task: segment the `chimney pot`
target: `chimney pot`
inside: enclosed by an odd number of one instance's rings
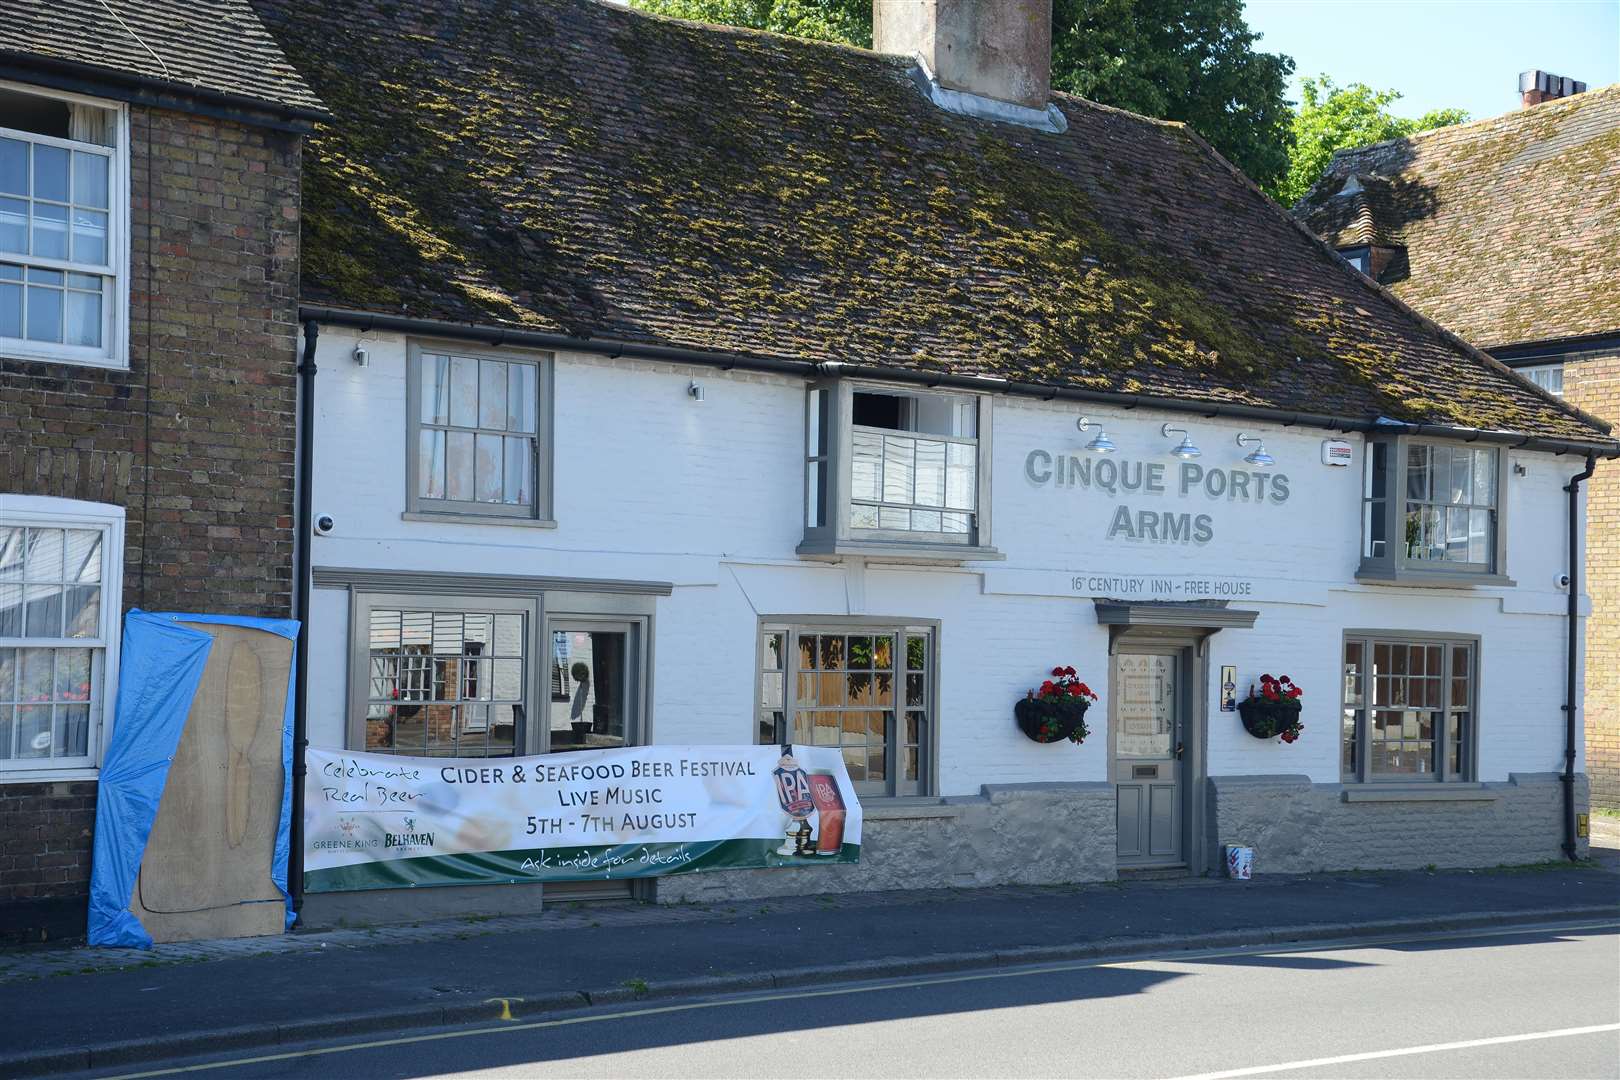
[[[1556,75],[1540,70],[1532,70],[1519,74],[1519,90],[1521,94],[1521,108],[1528,107],[1547,101],[1575,95],[1586,91],[1588,84],[1570,78]]]

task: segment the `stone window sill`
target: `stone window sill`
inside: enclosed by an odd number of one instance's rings
[[[1392,569],[1384,565],[1363,563],[1354,576],[1360,584],[1428,588],[1462,589],[1478,587],[1514,587],[1517,582],[1503,574],[1487,573],[1450,572],[1442,570],[1413,569],[1405,567]]]
[[[482,515],[458,513],[441,513],[407,511],[401,514],[401,519],[406,521],[469,525],[493,525],[553,529],[557,527],[556,520],[497,515]]]
[[[798,545],[796,552],[801,558],[830,561],[854,556],[889,562],[942,564],[1004,560],[1006,556],[993,547],[939,543],[913,543],[901,541],[871,541],[849,540],[834,541],[808,540]]]
[[[1391,784],[1373,782],[1344,788],[1342,796],[1344,802],[1374,802],[1378,803],[1399,802],[1494,802],[1500,798],[1499,794],[1476,783],[1459,783]]]

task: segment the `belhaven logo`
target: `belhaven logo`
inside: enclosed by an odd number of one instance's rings
[[[431,847],[434,843],[434,834],[430,832],[410,832],[397,834],[384,832],[384,848]]]

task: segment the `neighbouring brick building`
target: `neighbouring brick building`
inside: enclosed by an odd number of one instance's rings
[[[1535,70],[1520,77],[1523,108],[1513,113],[1338,153],[1295,211],[1316,233],[1403,300],[1572,404],[1611,421],[1620,415],[1620,83],[1588,92],[1584,84]],[[1605,465],[1589,483],[1586,591],[1593,605],[1586,638],[1586,764],[1594,806],[1620,807],[1620,470]]]
[[[100,755],[112,717],[121,613],[133,607],[286,617],[292,604],[296,329],[302,136],[321,113],[317,101],[246,6],[230,0],[201,0],[159,7],[128,0],[0,1],[0,939],[82,933]]]

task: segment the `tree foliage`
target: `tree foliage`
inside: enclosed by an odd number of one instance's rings
[[[1403,96],[1395,90],[1375,90],[1360,82],[1339,88],[1327,75],[1302,80],[1302,100],[1294,116],[1292,128],[1293,143],[1287,173],[1273,194],[1286,206],[1302,197],[1324,172],[1334,152],[1462,122],[1469,118],[1464,110],[1453,108],[1431,110],[1415,120],[1394,116],[1388,109]]]
[[[630,0],[631,6],[656,14],[711,23],[763,30],[805,38],[838,42],[870,48],[872,40],[872,0]]]
[[[1262,185],[1274,185],[1287,172],[1290,113],[1283,94],[1294,63],[1288,56],[1255,51],[1256,36],[1242,19],[1242,0],[1053,0],[1053,87],[1145,115],[1185,122]],[[870,47],[872,34],[871,0],[630,0],[634,6],[655,13]]]

